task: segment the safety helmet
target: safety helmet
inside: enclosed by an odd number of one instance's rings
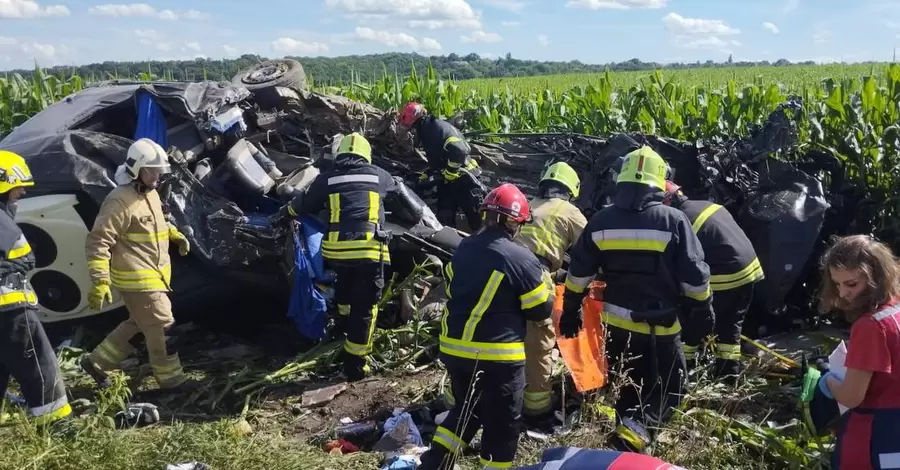
[[[558,182],[570,190],[573,198],[578,198],[580,190],[580,179],[576,171],[566,162],[557,162],[548,167],[542,175],[540,182],[548,181],[549,180]]]
[[[664,190],[666,186],[665,182],[668,174],[668,166],[665,160],[656,152],[646,145],[625,155],[622,167],[616,179],[616,183],[638,183]]]
[[[367,139],[357,132],[355,132],[343,137],[338,147],[336,157],[347,154],[359,156],[367,162],[371,164],[371,146]]]
[[[504,183],[491,191],[485,198],[480,209],[482,212],[486,211],[495,212],[506,216],[515,222],[522,223],[530,221],[531,217],[530,208],[526,197],[517,186],[509,183]]]
[[[134,142],[129,148],[124,165],[125,173],[130,180],[134,180],[138,178],[139,173],[141,168],[156,168],[160,169],[162,173],[170,173],[170,167],[167,154],[163,148],[154,141],[148,138],[142,138]]]
[[[422,104],[414,102],[408,102],[399,113],[398,116],[399,123],[403,126],[409,128],[413,126],[417,120],[427,114],[427,110]]]
[[[6,193],[17,187],[26,187],[34,185],[32,174],[23,157],[15,153],[4,150],[0,150],[0,194]]]

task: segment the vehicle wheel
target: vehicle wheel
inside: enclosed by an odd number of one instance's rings
[[[252,91],[277,86],[291,88],[300,91],[307,91],[306,75],[300,62],[290,59],[278,59],[276,60],[268,60],[241,71],[233,77],[232,83],[242,86]]]

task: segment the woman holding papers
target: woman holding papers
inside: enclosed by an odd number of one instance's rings
[[[849,409],[841,418],[838,439],[832,458],[832,468],[860,470],[900,468],[900,387],[900,265],[889,247],[866,235],[855,235],[838,239],[823,256],[822,263],[823,272],[819,307],[822,312],[840,310],[852,324],[845,364],[846,372],[843,378],[831,371],[821,378],[819,386],[823,393]]]

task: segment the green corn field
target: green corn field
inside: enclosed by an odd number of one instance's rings
[[[877,234],[887,231],[892,239],[900,239],[900,200],[893,189],[900,186],[900,64],[769,67],[717,68],[496,79],[481,79],[457,82],[437,76],[432,68],[422,71],[412,70],[408,77],[386,75],[373,83],[353,83],[340,87],[323,87],[320,91],[342,95],[385,109],[395,109],[412,100],[420,101],[433,113],[446,118],[461,112],[467,117],[467,131],[482,130],[493,132],[570,132],[599,135],[621,132],[641,132],[691,141],[710,141],[746,135],[753,126],[761,124],[776,107],[790,99],[801,99],[804,107],[799,119],[800,151],[821,150],[838,156],[846,165],[848,177],[881,211],[873,231]],[[0,132],[6,133],[48,105],[85,86],[88,81],[78,76],[62,77],[45,74],[38,68],[29,80],[16,73],[0,78]],[[155,78],[149,70],[137,79]]]

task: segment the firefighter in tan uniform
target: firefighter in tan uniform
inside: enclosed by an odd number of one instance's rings
[[[191,248],[188,240],[171,224],[167,223],[157,189],[161,174],[169,172],[168,156],[160,146],[151,140],[145,138],[137,141],[129,148],[125,163],[118,168],[116,175],[118,186],[105,199],[86,242],[86,250],[93,287],[89,295],[89,302],[92,308],[99,310],[104,302],[112,302],[111,287],[120,293],[130,316],[115,329],[88,355],[82,361],[82,367],[102,386],[108,385],[107,370],[118,368],[121,361],[136,351],[129,341],[139,333],[143,333],[146,342],[151,368],[160,388],[167,389],[193,384],[184,373],[177,353],[167,350],[165,333],[174,322],[169,296],[171,272],[169,250],[170,239],[178,244],[180,254],[185,257]]]
[[[535,254],[545,270],[545,279],[549,279],[562,267],[567,250],[577,241],[587,223],[585,216],[570,200],[579,197],[580,180],[575,170],[565,162],[557,162],[546,169],[539,183],[539,197],[530,202],[533,213],[533,223],[524,225],[519,236],[513,240],[526,247]],[[555,333],[552,317],[539,322],[527,322],[525,342],[526,354],[526,387],[524,395],[524,413],[530,422],[546,420],[552,408],[551,378],[553,361],[551,353],[555,345]]]

